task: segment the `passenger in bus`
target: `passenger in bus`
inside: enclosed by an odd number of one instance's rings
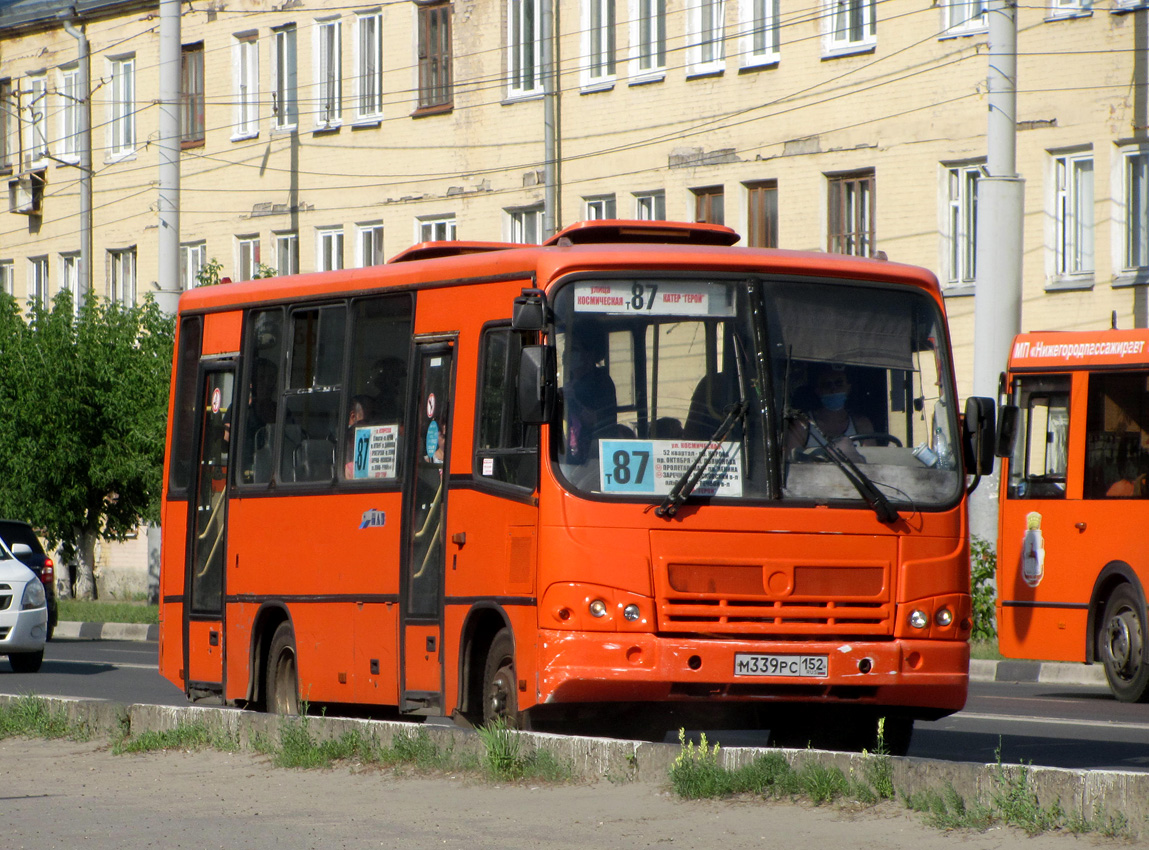
[[[836,364],[820,364],[813,373],[813,387],[817,400],[817,406],[805,412],[804,416],[791,422],[786,441],[787,448],[791,450],[815,450],[831,443],[854,462],[865,462],[865,458],[857,449],[858,442],[851,438],[873,432],[872,422],[864,415],[850,410],[848,403],[851,386],[844,367]]]
[[[592,455],[597,443],[617,421],[617,390],[605,364],[607,349],[607,335],[599,328],[582,326],[573,334],[568,356],[568,364],[563,389],[563,399],[567,424],[566,463],[584,464]]]
[[[355,441],[357,426],[369,423],[372,417],[373,399],[366,395],[357,395],[351,398],[345,444],[345,478],[354,478]]]

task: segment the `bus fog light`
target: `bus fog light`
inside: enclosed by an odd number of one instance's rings
[[[935,614],[935,621],[939,626],[948,627],[953,621],[954,617],[952,611],[948,608],[944,607]]]
[[[624,618],[628,621],[637,621],[640,617],[640,610],[638,606],[634,604],[629,604],[624,608],[623,613]]]
[[[927,627],[929,623],[929,619],[924,611],[916,609],[911,612],[909,619],[909,624],[914,628],[919,629],[923,629]]]
[[[601,618],[607,615],[607,607],[604,601],[597,599],[590,603],[589,607],[589,611],[592,616],[596,618]]]

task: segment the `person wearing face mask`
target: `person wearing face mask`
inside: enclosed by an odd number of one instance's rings
[[[826,444],[833,444],[856,462],[864,461],[852,438],[860,434],[868,434],[873,432],[872,422],[865,416],[851,411],[847,405],[851,388],[844,367],[824,363],[814,373],[813,387],[819,406],[807,412],[807,422],[796,421],[793,425],[787,441],[788,448],[807,449],[817,449]]]

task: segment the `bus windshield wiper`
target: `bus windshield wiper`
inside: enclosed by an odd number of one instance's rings
[[[834,441],[823,438],[805,414],[792,412],[793,416],[804,422],[826,456],[835,463],[875,513],[882,523],[893,523],[900,517],[885,495],[877,486],[854,462],[848,455],[835,445]]]
[[[749,402],[744,398],[740,401],[730,406],[724,419],[715,432],[698,452],[689,466],[676,482],[664,501],[655,511],[657,516],[673,518],[680,507],[691,494],[701,479],[710,463],[722,449],[722,442],[736,424],[744,420],[749,409]]]

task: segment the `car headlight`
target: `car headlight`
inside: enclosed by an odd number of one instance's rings
[[[22,609],[33,609],[45,607],[46,603],[46,597],[43,585],[38,577],[26,583],[22,600]]]

